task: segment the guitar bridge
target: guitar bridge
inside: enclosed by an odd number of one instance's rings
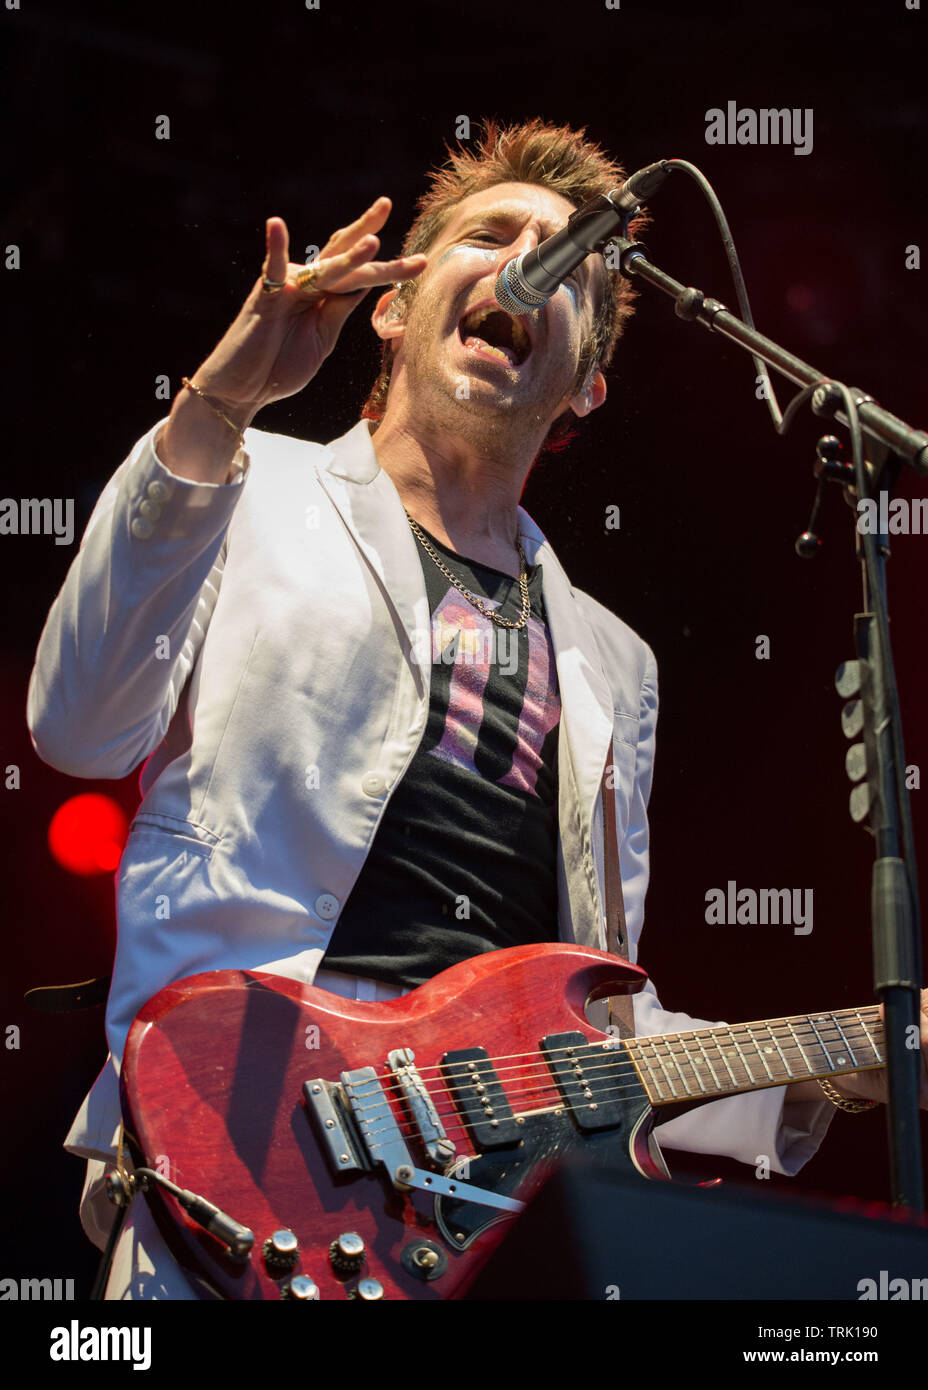
[[[384,1164],[392,1180],[396,1182],[397,1170],[412,1169],[413,1165],[401,1131],[393,1114],[386,1094],[377,1073],[372,1066],[341,1073],[341,1081],[347,1101],[368,1157],[374,1162]]]
[[[372,1172],[377,1164],[385,1165],[392,1182],[397,1185],[397,1173],[414,1172],[413,1163],[381,1082],[373,1067],[365,1067],[341,1073],[339,1084],[320,1078],[306,1081],[303,1086],[304,1097],[333,1173]]]
[[[303,1091],[309,1113],[334,1176],[346,1172],[372,1171],[373,1165],[369,1160],[359,1139],[347,1104],[342,1086],[319,1078],[304,1082]]]
[[[391,1182],[399,1190],[418,1189],[436,1197],[454,1198],[514,1213],[524,1209],[523,1202],[464,1181],[417,1168],[413,1163],[381,1082],[373,1067],[341,1072],[341,1085],[337,1086],[320,1079],[304,1083],[304,1091],[337,1171],[342,1172],[363,1166],[370,1170],[372,1162],[384,1165]],[[337,1132],[346,1142],[349,1137],[348,1125],[340,1122],[339,1108],[348,1105],[360,1142],[339,1153],[335,1137]]]
[[[387,1062],[421,1139],[426,1152],[433,1163],[444,1168],[454,1158],[455,1144],[448,1136],[429,1092],[415,1064],[415,1055],[411,1049],[403,1048],[388,1052]]]

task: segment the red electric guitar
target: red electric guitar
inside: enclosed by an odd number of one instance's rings
[[[596,1031],[583,1014],[587,1001],[642,988],[645,972],[610,954],[565,943],[499,950],[460,963],[406,996],[379,1004],[359,1002],[260,972],[220,971],[194,976],[166,987],[141,1010],[130,1031],[121,1074],[126,1132],[136,1167],[146,1166],[219,1209],[218,1237],[202,1228],[164,1186],[149,1181],[148,1197],[161,1231],[203,1297],[240,1299],[451,1298],[465,1291],[521,1210],[568,1151],[584,1150],[595,1162],[657,1178],[670,1177],[651,1134],[653,1108],[882,1066],[883,1029],[876,1006],[625,1040]]]

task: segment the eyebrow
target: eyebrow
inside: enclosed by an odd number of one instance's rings
[[[524,205],[517,203],[500,203],[481,210],[475,210],[462,219],[454,232],[447,225],[444,233],[452,239],[460,235],[469,227],[479,224],[494,224],[501,227],[511,227],[526,222]],[[587,257],[577,268],[586,276],[588,290],[601,300],[603,292],[601,288],[597,294],[596,274]],[[566,216],[564,222],[558,223],[546,218],[539,223],[541,239],[544,240],[563,228],[567,220]],[[598,312],[599,305],[594,305],[594,312]]]
[[[459,231],[476,222],[512,226],[526,222],[524,205],[515,203],[496,204],[483,210],[474,210],[460,221]],[[543,240],[552,235],[565,224],[553,222],[549,219],[543,219],[540,225]]]

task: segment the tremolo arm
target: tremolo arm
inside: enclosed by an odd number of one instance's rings
[[[464,1181],[415,1167],[380,1080],[373,1066],[342,1072],[339,1087],[320,1078],[304,1083],[304,1096],[336,1171],[344,1173],[378,1163],[384,1166],[394,1187],[400,1190],[414,1189],[515,1213],[523,1211],[525,1203]],[[407,1048],[391,1051],[387,1059],[419,1130],[427,1153],[436,1162],[447,1163],[454,1155],[454,1145],[448,1137]],[[359,1154],[345,1124],[345,1103],[363,1147],[363,1154]]]

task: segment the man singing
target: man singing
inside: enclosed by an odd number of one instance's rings
[[[363,1000],[389,999],[473,954],[530,942],[565,940],[605,949],[602,777],[609,767],[631,960],[636,960],[648,872],[647,802],[652,774],[657,697],[654,654],[623,622],[569,583],[550,545],[518,501],[538,451],[606,400],[605,371],[632,305],[627,281],[591,255],[540,310],[511,318],[496,306],[493,286],[502,267],[561,227],[576,206],[623,181],[623,171],[580,133],[535,121],[503,130],[493,125],[434,174],[399,260],[375,260],[391,202],[381,196],[353,224],[335,232],[310,267],[291,262],[285,221],[269,218],[264,267],[228,333],[177,393],[170,412],[137,443],[103,492],[41,638],[27,706],[35,747],[44,760],[74,777],[121,778],[142,762],[142,799],[118,872],[118,944],[105,1023],[111,1056],[75,1120],[65,1145],[89,1160],[81,1218],[101,1248],[113,1215],[100,1190],[119,1124],[117,1075],[128,1029],[139,1008],[170,981],[206,970],[265,969]],[[814,1082],[723,1099],[657,1129],[662,1145],[718,1153],[793,1174],[817,1149],[835,1109]],[[303,390],[331,351],[348,316],[373,286],[384,287],[371,318],[384,349],[382,371],[356,426],[328,445],[252,429],[261,407]],[[108,1298],[192,1298],[195,1291],[164,1248],[142,1198],[119,1239]],[[634,1001],[638,1034],[680,1031],[704,1021],[663,1011],[651,984]],[[842,1079],[845,1096],[869,1094],[864,1077]]]

